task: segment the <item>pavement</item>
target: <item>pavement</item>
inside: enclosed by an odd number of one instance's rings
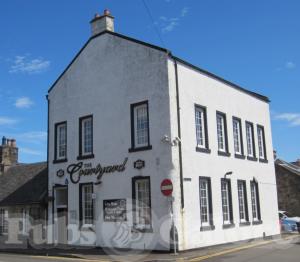
[[[246,261],[279,262],[285,261],[292,262],[300,262],[300,234],[294,234],[290,235],[286,234],[272,239],[263,239],[247,241],[243,241],[189,251],[181,252],[175,256],[174,254],[158,252],[140,252],[119,250],[114,253],[110,251],[101,249],[69,249],[65,250],[57,249],[40,249],[10,250],[2,250],[0,253],[0,262],[14,262],[37,261],[47,261],[60,262],[64,261],[105,262],[126,261],[135,262],[135,261],[160,262],[176,261],[180,262],[185,261],[194,262],[207,260],[209,262],[225,261],[236,262]]]

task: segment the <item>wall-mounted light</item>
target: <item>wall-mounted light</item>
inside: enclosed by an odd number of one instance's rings
[[[229,171],[225,173],[224,178],[225,179],[227,178],[225,177],[232,175],[234,173],[231,171]]]

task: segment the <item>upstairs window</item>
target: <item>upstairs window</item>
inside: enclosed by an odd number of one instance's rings
[[[133,200],[134,210],[133,215],[134,225],[135,229],[142,230],[150,230],[151,228],[151,204],[150,183],[150,178],[148,177],[143,177],[139,178],[133,178],[132,182],[133,184]]]
[[[259,125],[257,125],[257,131],[258,143],[259,159],[260,160],[266,160],[266,155],[265,138],[264,127]]]
[[[234,148],[235,154],[238,155],[242,156],[244,153],[243,147],[242,130],[241,121],[239,118],[233,117],[233,130]]]
[[[4,209],[0,209],[0,234],[7,234],[8,232],[8,211]]]
[[[228,153],[228,147],[227,134],[226,115],[223,113],[219,112],[218,111],[216,115],[217,125],[217,132],[218,148],[219,154],[223,155],[227,155]]]
[[[233,218],[232,205],[231,188],[231,184],[229,179],[223,179],[222,177],[221,182],[221,189],[222,205],[223,221],[224,225],[234,224],[233,223]]]
[[[255,148],[254,133],[253,124],[249,122],[246,121],[246,133],[247,145],[247,149],[248,159],[255,159]]]
[[[199,105],[195,105],[195,125],[196,135],[197,151],[208,152],[209,152],[208,138],[207,125],[207,121],[206,108]]]
[[[93,195],[93,184],[81,184],[80,187],[80,199],[81,211],[80,209],[81,215],[81,224],[84,225],[93,225],[94,223],[94,214]]]
[[[81,117],[79,120],[79,158],[86,158],[93,157],[93,116],[89,116]]]
[[[67,158],[67,124],[66,122],[63,122],[55,124],[55,158],[54,156],[55,161],[64,160]]]
[[[129,149],[129,152],[151,149],[150,143],[149,132],[149,118],[148,101],[137,103],[131,105],[131,149]]]

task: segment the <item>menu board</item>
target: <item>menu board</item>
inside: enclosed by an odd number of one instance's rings
[[[127,220],[126,207],[126,199],[112,199],[110,200],[103,200],[104,221],[109,222],[120,222],[125,221]]]

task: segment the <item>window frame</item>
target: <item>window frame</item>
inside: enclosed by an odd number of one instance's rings
[[[94,146],[94,139],[93,135],[94,131],[93,115],[91,114],[92,115],[87,115],[79,118],[79,155],[77,158],[77,160],[87,159],[92,158],[94,158],[94,152],[93,154]],[[83,128],[83,123],[89,119],[91,119],[91,149],[92,147],[91,152],[84,153],[86,152],[82,151],[84,150],[84,141],[85,143]]]
[[[207,108],[204,106],[198,104],[194,104],[195,120],[195,126],[196,144],[196,151],[199,152],[210,153],[211,151],[209,148],[208,128],[207,117]],[[199,145],[198,143],[197,124],[197,110],[202,111],[202,116],[203,118],[201,122],[202,122],[203,145]]]
[[[93,198],[92,199],[92,219],[93,223],[92,224],[88,223],[85,223],[85,212],[84,208],[85,208],[83,195],[84,191],[84,187],[91,186],[92,190],[92,193],[90,194],[94,194],[94,184],[90,182],[91,183],[80,183],[79,186],[79,219],[80,227],[93,227],[95,223],[95,204]]]
[[[257,224],[261,224],[262,222],[261,217],[260,200],[259,193],[259,189],[258,182],[256,180],[252,180],[251,182],[250,180],[250,189],[251,197],[252,215],[252,223],[253,225]],[[255,188],[255,197],[256,209],[255,211],[257,215],[254,218],[254,214],[253,197],[253,193],[252,188]]]
[[[244,150],[243,137],[242,122],[241,118],[240,118],[233,116],[232,119],[233,135],[233,139],[234,149],[235,157],[241,159],[245,159]],[[235,137],[235,132],[234,123],[235,121],[238,122],[239,130],[238,129],[239,142],[238,140],[239,144],[240,152],[236,152]]]
[[[253,123],[248,121],[245,121],[246,137],[247,153],[247,159],[253,161],[257,161],[256,154],[255,140],[254,127]],[[250,126],[251,134],[251,138],[252,152],[251,156],[249,153],[249,149],[248,136],[247,127]]]
[[[239,213],[239,217],[240,225],[250,225],[249,218],[248,200],[247,195],[247,184],[245,180],[237,180],[237,187],[238,199]],[[240,198],[240,194],[239,185],[242,185],[243,191],[243,201],[244,207],[243,205],[244,211],[244,218],[241,218],[241,211]]]
[[[213,208],[212,199],[211,182],[211,178],[209,177],[200,176],[199,179],[199,197],[200,217],[200,231],[214,230],[215,228],[213,220]],[[201,191],[200,184],[201,186],[201,181],[205,181],[207,186],[206,188],[207,204],[208,206],[207,211],[207,222],[203,222],[202,219],[202,206],[201,195]]]
[[[152,223],[152,213],[151,194],[151,183],[150,176],[138,176],[132,178],[132,198],[133,204],[132,202],[133,210],[132,214],[133,218],[133,229],[138,231],[141,232],[153,232]],[[149,204],[149,206],[148,207],[150,211],[149,212],[149,223],[147,224],[138,224],[137,221],[138,212],[137,209],[137,200],[138,202],[136,191],[137,190],[136,185],[138,181],[141,181],[144,180],[148,182],[149,200],[148,198]]]
[[[227,178],[221,178],[221,196],[222,210],[223,224],[223,228],[227,228],[232,227],[234,226],[233,211],[232,199],[231,180]],[[227,190],[227,200],[228,216],[228,220],[225,220],[224,217],[224,211],[223,186],[224,182],[226,184]]]
[[[216,119],[217,139],[218,155],[225,156],[229,157],[230,156],[228,142],[228,136],[227,123],[226,114],[222,112],[218,111],[216,111]],[[218,123],[218,117],[221,117],[223,120],[223,138],[224,150],[220,150],[219,145],[219,140]]]
[[[4,208],[0,208],[0,226],[1,230],[0,231],[0,235],[6,235],[8,234],[9,224],[8,210]]]
[[[61,122],[55,123],[54,130],[54,158],[53,163],[57,163],[66,162],[67,160],[67,151],[68,147],[67,134],[67,121],[63,121]],[[60,132],[59,134],[58,130],[60,126],[65,126],[65,156],[63,157],[59,157],[59,143],[58,143]]]
[[[152,148],[151,144],[150,143],[150,129],[149,110],[149,105],[148,100],[147,100],[140,102],[131,104],[130,107],[130,118],[131,124],[130,122],[131,130],[131,148],[127,151],[132,152],[148,150],[151,150]],[[148,141],[144,145],[138,146],[136,144],[137,131],[135,123],[136,117],[136,108],[137,108],[144,105],[146,105],[147,109],[147,134]]]
[[[267,159],[266,147],[265,134],[264,126],[257,124],[257,131],[258,147],[258,152],[259,162],[263,162],[267,163],[268,162]],[[261,140],[262,138],[261,144],[263,153],[263,157],[261,157],[260,152],[260,147],[259,130],[263,131],[262,132]]]

